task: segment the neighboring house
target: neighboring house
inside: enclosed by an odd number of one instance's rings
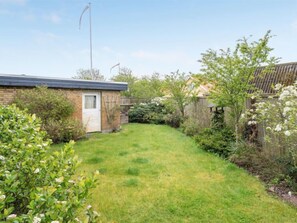
[[[209,95],[211,89],[213,85],[209,83],[205,83],[197,84],[202,81],[199,81],[199,76],[193,75],[195,76],[191,76],[187,81],[187,86],[188,90],[192,96],[199,97],[204,97],[208,95]]]
[[[74,118],[81,120],[85,127],[87,132],[108,132],[120,127],[120,109],[116,109],[120,107],[120,91],[124,91],[127,90],[127,83],[108,82],[98,81],[52,78],[21,75],[16,75],[0,74],[0,105],[6,105],[10,104],[18,90],[31,89],[37,86],[46,86],[49,88],[63,91],[67,96],[75,105],[75,109]]]

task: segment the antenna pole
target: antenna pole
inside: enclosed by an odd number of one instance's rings
[[[90,72],[93,79],[93,68],[92,53],[92,29],[91,14],[91,4],[89,1],[89,18],[90,34]]]

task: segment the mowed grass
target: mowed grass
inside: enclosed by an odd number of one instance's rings
[[[105,222],[119,222],[123,223],[134,222],[168,222],[172,223],[179,222],[284,222],[297,222],[297,209],[267,194],[263,185],[254,177],[230,163],[199,149],[192,139],[184,135],[178,131],[167,126],[153,125],[130,124],[124,126],[122,132],[110,134],[93,134],[89,139],[78,142],[75,146],[76,152],[83,161],[79,171],[90,172],[97,170],[101,172],[97,187],[93,191],[89,202],[101,213],[100,221]]]

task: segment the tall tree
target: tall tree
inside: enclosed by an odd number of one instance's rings
[[[262,71],[265,72],[273,67],[273,65],[279,60],[276,58],[269,55],[273,49],[268,46],[268,42],[272,37],[269,30],[264,36],[257,41],[250,42],[248,38],[239,39],[234,50],[229,49],[217,51],[210,49],[203,53],[200,61],[202,64],[202,74],[208,82],[212,83],[214,87],[211,92],[211,98],[217,106],[228,107],[231,109],[231,117],[233,118],[237,142],[239,138],[238,126],[240,117],[244,108],[246,99],[249,97],[249,93],[254,87],[251,81],[254,77],[254,74],[257,68],[261,66],[266,66],[266,69]]]
[[[184,73],[180,73],[178,69],[177,71],[165,76],[165,82],[164,84],[165,94],[169,94],[168,95],[173,103],[180,112],[184,118],[185,115],[185,106],[190,102],[191,96],[191,90],[188,88],[187,81],[190,77]]]
[[[143,76],[135,82],[134,86],[135,92],[134,90],[135,94],[134,96],[137,98],[147,99],[149,100],[158,97],[160,97],[164,96],[163,85],[163,81],[158,73],[154,73],[153,75],[149,76],[150,75],[144,76]]]
[[[113,82],[114,81],[123,82],[127,82],[128,84],[128,90],[123,92],[122,93],[123,96],[130,97],[135,97],[135,91],[134,86],[135,82],[139,79],[137,77],[133,75],[132,70],[126,67],[122,67],[120,70],[119,74],[116,75],[112,77]]]
[[[88,69],[81,69],[77,70],[77,72],[76,76],[72,77],[75,79],[92,80],[104,81],[105,79],[103,75],[101,74],[99,69],[94,68],[94,70],[93,68],[91,73],[90,71],[92,70]]]

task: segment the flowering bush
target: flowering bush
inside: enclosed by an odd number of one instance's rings
[[[247,117],[251,117],[247,124],[253,125],[260,121],[264,123],[267,134],[265,138],[266,141],[270,141],[274,138],[277,138],[281,147],[282,157],[287,157],[288,173],[290,175],[297,179],[297,81],[294,85],[290,86],[283,86],[280,84],[275,85],[276,94],[276,98],[270,97],[267,101],[256,103],[254,109],[248,113]]]
[[[0,222],[32,222],[37,223],[50,222],[54,223],[71,222],[81,222],[77,217],[78,211],[84,204],[90,189],[94,186],[95,178],[74,175],[78,164],[78,159],[74,155],[73,142],[66,144],[60,152],[50,152],[50,141],[45,140],[46,133],[40,130],[40,120],[33,115],[29,115],[14,106],[0,107]],[[88,218],[88,222],[95,222],[96,213],[89,208],[87,211]]]

